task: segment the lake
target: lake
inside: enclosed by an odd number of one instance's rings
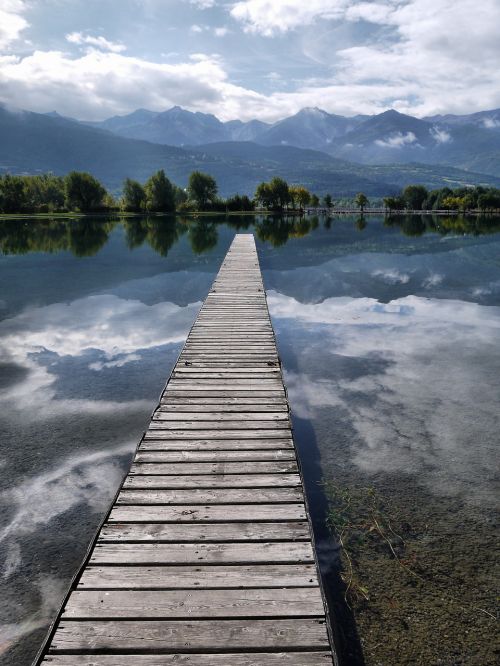
[[[246,217],[185,219],[0,220],[0,441],[0,665],[21,666],[30,664],[99,523],[115,493],[186,336],[235,233],[254,232],[291,405],[296,442],[303,467],[322,573],[334,618],[334,632],[345,663],[389,666],[410,664],[487,665],[497,663],[494,641],[498,548],[494,522],[498,501],[498,444],[500,428],[500,220],[481,219],[351,217],[288,219]]]

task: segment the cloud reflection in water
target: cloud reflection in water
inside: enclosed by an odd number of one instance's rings
[[[365,472],[411,473],[437,494],[460,494],[471,501],[492,503],[494,499],[491,483],[494,468],[495,434],[500,431],[499,392],[500,360],[497,353],[500,336],[500,308],[455,300],[442,300],[408,296],[385,304],[371,298],[329,298],[318,304],[305,304],[276,292],[269,292],[269,306],[279,335],[291,336],[294,345],[306,347],[296,360],[297,367],[285,375],[294,411],[320,425],[325,417],[316,411],[328,406],[331,429],[352,430],[351,451],[352,462]],[[360,362],[365,364],[365,372],[359,372]],[[333,440],[322,445],[336,447]],[[313,356],[320,359],[316,364],[310,362]],[[350,363],[357,371],[350,372]]]

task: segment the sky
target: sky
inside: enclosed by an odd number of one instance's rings
[[[332,113],[347,115],[378,113],[391,108],[420,117],[442,113],[467,113],[500,107],[500,0],[352,0],[0,0],[0,104],[40,112],[54,111],[79,119],[98,120],[144,108],[162,112],[176,104],[192,111],[211,113],[224,120],[257,118],[271,123],[307,107],[318,107]]]

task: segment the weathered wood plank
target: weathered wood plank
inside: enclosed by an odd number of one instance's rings
[[[174,431],[179,430],[186,431],[190,430],[203,431],[210,431],[215,430],[220,431],[239,430],[243,429],[261,432],[269,430],[290,431],[290,425],[288,420],[258,420],[238,418],[236,421],[233,416],[233,420],[179,420],[177,419],[173,420],[161,418],[153,418],[149,428],[151,430],[157,429]]]
[[[289,430],[288,428],[275,428],[245,429],[244,424],[240,424],[240,428],[226,429],[193,429],[179,430],[163,427],[163,422],[157,421],[151,421],[148,431],[153,438],[164,439],[192,439],[196,438],[209,439],[256,439],[283,438]]]
[[[130,650],[153,651],[169,653],[177,652],[186,653],[200,651],[270,649],[298,650],[303,649],[328,649],[329,645],[324,620],[302,618],[281,620],[218,620],[176,621],[162,620],[134,621],[130,620],[114,621],[81,621],[63,620],[55,633],[51,653],[81,650],[101,651],[106,650]]]
[[[192,619],[233,618],[260,618],[268,616],[291,617],[321,616],[324,612],[322,599],[318,588],[295,588],[273,589],[228,590],[212,590],[209,594],[201,590],[140,590],[117,590],[105,591],[77,590],[73,592],[66,606],[62,619],[115,619],[119,618],[152,619],[156,618],[181,620],[187,616]]]
[[[106,544],[96,550],[94,556],[106,562],[106,553],[116,558],[110,565],[94,565],[93,559],[82,575],[79,584],[79,589],[219,589],[233,588],[238,589],[263,588],[305,587],[309,588],[318,586],[318,580],[314,563],[286,564],[274,563],[205,565],[198,563],[191,565],[162,565],[161,562],[168,557],[168,549],[167,545],[143,544]],[[125,566],[114,565],[121,557]]]
[[[244,474],[269,474],[296,473],[298,469],[295,461],[259,462],[230,462],[204,463],[200,462],[182,463],[133,463],[131,467],[131,474],[135,474],[178,475],[183,475]]]
[[[314,562],[313,552],[310,542],[296,542],[284,541],[280,542],[210,543],[158,543],[127,543],[122,538],[119,543],[99,542],[92,555],[90,563],[94,565],[165,565],[234,564],[281,563],[296,564],[303,563],[310,564]],[[149,575],[146,587],[156,587],[151,582],[153,571]],[[120,587],[128,587],[130,582],[127,578]],[[140,584],[140,580],[134,578],[136,586]]]
[[[101,530],[99,537],[99,542],[122,542],[133,541],[144,542],[173,543],[200,542],[200,544],[214,542],[239,542],[298,541],[310,540],[309,528],[307,522],[260,522],[256,521],[252,523],[181,523],[177,524],[167,523],[106,523]]]
[[[278,367],[266,366],[260,367],[238,368],[230,367],[226,368],[217,366],[206,369],[191,365],[186,366],[178,365],[171,375],[175,378],[186,376],[192,379],[199,376],[203,378],[222,378],[244,376],[267,379],[271,378],[280,377],[280,370]]]
[[[238,396],[231,395],[213,396],[204,396],[202,395],[188,396],[183,393],[170,392],[162,394],[161,405],[173,409],[180,408],[184,405],[195,405],[204,406],[209,405],[234,406],[239,409],[241,405],[246,408],[251,404],[258,412],[260,407],[267,408],[274,408],[275,404],[281,407],[289,408],[284,394],[278,397],[274,396],[266,396],[264,401],[261,396],[253,394]]]
[[[272,449],[260,450],[256,449],[244,450],[209,450],[209,449],[190,451],[164,451],[160,450],[146,451],[142,449],[136,454],[135,463],[156,462],[182,462],[187,461],[199,462],[240,461],[264,461],[287,460],[295,460],[295,453],[293,449]]]
[[[228,413],[224,411],[220,411],[212,406],[209,415],[198,410],[180,412],[170,409],[166,409],[159,407],[154,414],[154,419],[172,422],[176,422],[180,421],[184,422],[203,421],[222,421],[222,422],[238,420],[239,421],[285,421],[289,426],[289,411],[284,407],[279,411],[246,411],[245,409],[233,410],[234,413]]]
[[[241,389],[241,387],[235,388],[206,387],[195,390],[172,388],[168,385],[163,394],[164,399],[182,398],[184,399],[192,397],[197,399],[202,398],[250,398],[260,403],[265,397],[266,403],[269,398],[277,400],[285,398],[284,389],[276,388],[264,390],[259,390]]]
[[[144,439],[139,448],[140,451],[149,451],[153,450],[162,451],[204,451],[208,450],[215,451],[240,450],[247,451],[269,449],[294,449],[292,439],[280,438],[273,439],[248,439],[244,440],[232,439],[216,439],[204,440],[200,439],[188,440],[176,440]]]
[[[156,488],[168,489],[185,488],[251,488],[258,492],[261,488],[292,487],[302,487],[299,474],[265,474],[261,475],[253,474],[239,474],[219,475],[211,475],[177,476],[150,476],[132,475],[125,478],[123,489]]]
[[[325,666],[332,665],[332,656],[329,651],[315,652],[302,652],[239,653],[227,654],[149,655],[96,655],[60,655],[54,654],[44,660],[43,665],[48,666]]]
[[[237,234],[192,329],[113,508],[63,613],[44,664],[59,666],[164,666],[168,664],[199,666],[315,666],[332,662],[302,488],[292,439],[288,405],[253,237]]]
[[[302,491],[295,488],[261,488],[257,489],[251,488],[242,489],[236,488],[210,489],[123,489],[116,500],[117,505],[129,505],[150,504],[169,505],[204,504],[218,504],[281,503],[295,503],[303,501]]]
[[[201,415],[207,412],[217,414],[256,414],[254,415],[272,413],[283,414],[289,416],[288,404],[284,400],[280,403],[272,404],[252,403],[228,401],[222,402],[218,405],[207,401],[192,401],[186,404],[179,401],[169,401],[158,406],[156,413],[168,414],[182,416],[184,413]]]
[[[291,503],[287,504],[247,504],[225,505],[164,505],[160,506],[150,505],[114,505],[109,518],[109,522],[225,522],[238,521],[242,522],[263,521],[302,521],[307,518],[303,503]]]

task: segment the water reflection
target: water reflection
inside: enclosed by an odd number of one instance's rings
[[[253,231],[259,240],[277,248],[282,246],[292,239],[304,238],[318,229],[335,230],[340,218],[313,215],[305,216],[204,216],[196,219],[190,218],[161,216],[153,217],[119,217],[107,220],[102,218],[39,220],[32,222],[10,219],[0,220],[0,250],[5,254],[26,254],[32,252],[52,252],[69,251],[78,257],[93,256],[106,245],[113,230],[121,224],[125,231],[127,245],[132,251],[146,244],[161,256],[166,257],[173,246],[179,242],[183,235],[187,234],[193,253],[202,254],[217,246],[219,228],[221,224],[237,231]],[[400,230],[402,234],[411,237],[418,237],[426,233],[483,235],[500,231],[500,218],[489,216],[453,217],[426,215],[393,216],[384,217],[384,225]],[[354,226],[360,232],[366,231],[370,216],[351,217]]]
[[[488,570],[475,564],[487,561],[491,536],[488,522],[494,498],[493,465],[499,420],[500,253],[500,222],[494,218],[398,217],[295,217],[249,216],[176,218],[158,217],[0,222],[1,273],[0,328],[0,425],[2,429],[0,515],[1,598],[0,609],[0,664],[27,666],[41,638],[40,631],[49,621],[122,474],[182,343],[235,232],[254,232],[292,405],[297,440],[314,510],[320,480],[329,478],[353,487],[380,485],[414,532],[404,538],[417,539],[436,560],[436,568],[466,599],[469,589],[489,608]],[[389,618],[383,614],[362,626],[368,637],[376,627],[395,627],[395,636],[380,643],[394,648],[392,656],[378,656],[378,663],[405,663],[395,646],[419,646],[416,632],[401,628],[397,608]],[[399,613],[411,618],[415,606],[426,636],[434,635],[430,622],[449,624],[457,636],[465,621],[447,608],[436,614],[425,605],[426,593],[408,585],[412,605]],[[324,572],[331,569],[334,555],[319,527],[317,541]],[[466,615],[474,644],[479,644],[476,618]],[[387,595],[387,569],[378,572]],[[463,659],[462,663],[489,663],[485,660]],[[453,577],[459,568],[465,584]],[[320,510],[313,518],[324,523]],[[426,663],[438,663],[428,654]]]

